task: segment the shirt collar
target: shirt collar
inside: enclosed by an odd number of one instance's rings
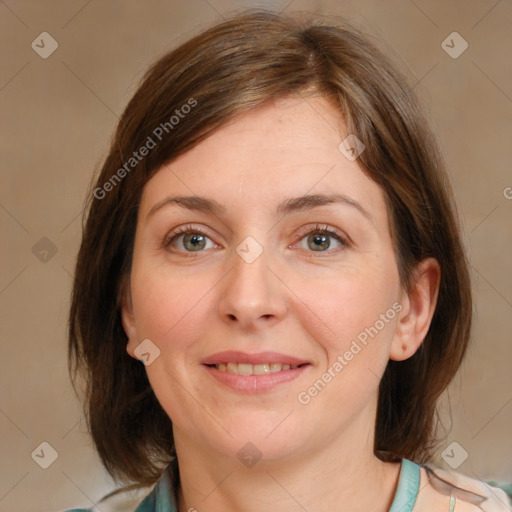
[[[177,499],[176,492],[178,488],[179,476],[179,472],[177,458],[174,458],[164,471],[150,494],[140,503],[134,512],[177,512]]]

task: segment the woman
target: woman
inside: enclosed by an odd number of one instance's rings
[[[141,486],[157,484],[136,511],[214,511],[307,510],[438,511],[510,510],[505,492],[475,480],[429,466],[435,448],[436,402],[459,368],[469,339],[472,309],[469,274],[442,159],[412,91],[387,59],[353,28],[288,18],[261,11],[248,11],[203,32],[153,64],[121,118],[109,154],[93,190],[76,269],[69,330],[71,372],[82,370],[87,384],[85,399],[90,431],[105,467],[114,477]]]

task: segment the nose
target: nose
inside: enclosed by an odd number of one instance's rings
[[[277,271],[277,265],[273,264],[271,255],[265,250],[253,261],[246,260],[234,251],[232,258],[232,268],[223,281],[223,285],[220,291],[219,312],[222,319],[232,327],[236,327],[247,332],[255,332],[263,327],[276,324],[285,316],[287,309],[286,289],[276,275]]]

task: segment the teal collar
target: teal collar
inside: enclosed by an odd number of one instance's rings
[[[419,490],[420,476],[420,467],[416,464],[406,459],[402,459],[400,475],[397,490],[389,512],[412,512]]]

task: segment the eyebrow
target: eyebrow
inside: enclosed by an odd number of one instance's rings
[[[332,194],[328,195],[322,194],[310,194],[294,198],[287,199],[280,203],[276,209],[277,215],[284,216],[293,213],[305,212],[317,207],[332,204],[345,204],[353,207],[375,226],[375,222],[372,216],[359,202],[348,196],[341,194]],[[216,201],[205,197],[197,196],[176,196],[165,198],[154,205],[147,214],[146,220],[163,207],[170,204],[179,206],[186,209],[219,215],[225,212],[226,208]]]

